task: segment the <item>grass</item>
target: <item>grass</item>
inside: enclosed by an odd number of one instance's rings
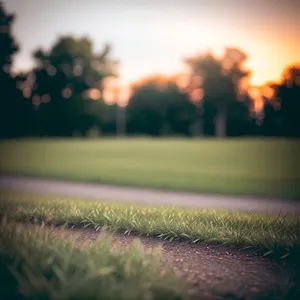
[[[300,197],[300,161],[296,155],[300,145],[300,141],[279,139],[232,139],[221,141],[213,139],[193,140],[177,139],[147,139],[105,139],[96,141],[67,139],[16,140],[0,142],[0,172],[5,173],[100,183],[105,183],[143,187],[207,193],[245,195],[256,195],[286,197]]]
[[[299,259],[300,251],[300,219],[296,216],[291,216],[228,212],[219,210],[192,210],[179,208],[146,206],[68,198],[62,198],[10,191],[0,190],[0,268],[1,272],[0,299],[47,299],[51,300],[66,299],[118,299],[122,300],[137,299],[145,300],[152,299],[189,299],[195,292],[187,281],[183,280],[161,258],[160,248],[145,251],[138,240],[126,249],[115,248],[112,239],[107,230],[122,232],[126,234],[137,234],[171,240],[188,240],[193,243],[204,241],[211,243],[219,243],[262,251],[264,255],[282,259],[294,266],[294,272],[289,282],[287,291],[278,291],[274,294],[258,296],[258,299],[293,299],[299,295],[300,279]],[[97,242],[90,245],[76,244],[76,238],[69,239],[53,238],[52,227],[59,225],[81,228],[91,227],[97,231],[104,231]],[[33,223],[43,225],[39,226],[25,225]]]
[[[162,262],[159,248],[145,251],[138,240],[127,248],[121,250],[112,246],[111,237],[106,234],[100,236],[96,242],[91,245],[77,247],[75,239],[67,240],[54,238],[51,229],[38,227],[27,228],[14,223],[2,221],[0,232],[0,268],[1,272],[0,299],[55,299],[74,300],[78,299],[132,300],[187,299],[189,295],[188,285],[183,282],[171,269]]]
[[[214,242],[245,247],[250,247],[261,250],[267,255],[271,254],[275,257],[294,257],[300,254],[300,219],[296,216],[286,216],[282,215],[272,216],[266,214],[229,212],[217,210],[191,210],[179,208],[146,206],[107,202],[91,201],[67,198],[55,198],[48,196],[7,191],[2,191],[0,195],[0,215],[6,215],[9,219],[21,222],[31,222],[35,220],[41,223],[60,225],[66,224],[82,228],[91,227],[97,230],[105,228],[120,231],[126,234],[141,234],[147,236],[154,236],[172,241],[182,239],[194,242]]]

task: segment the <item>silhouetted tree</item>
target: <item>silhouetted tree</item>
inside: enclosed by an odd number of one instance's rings
[[[0,137],[5,138],[23,136],[29,133],[30,129],[31,107],[30,103],[24,99],[21,92],[17,87],[17,79],[12,74],[12,60],[14,55],[18,51],[18,47],[12,35],[12,27],[15,17],[13,14],[8,14],[5,10],[3,5],[0,1]]]
[[[248,136],[256,134],[256,129],[257,125],[255,124],[256,118],[255,120],[255,115],[251,115],[250,112],[253,102],[253,101],[249,95],[245,95],[243,98],[243,101],[235,101],[229,104],[228,108],[227,121],[227,136],[241,136],[248,135]]]
[[[202,97],[203,106],[207,108],[202,112],[208,111],[214,115],[214,121],[215,135],[218,137],[225,137],[227,133],[227,125],[229,109],[236,102],[238,98],[243,96],[241,86],[242,81],[249,75],[249,72],[244,70],[243,65],[247,57],[242,51],[234,48],[227,48],[224,55],[221,59],[216,58],[212,53],[210,53],[186,59],[185,62],[190,68],[191,72],[191,82],[187,88],[192,93],[198,90],[202,93]],[[195,85],[195,79],[197,83]]]
[[[282,75],[282,83],[275,88],[275,98],[279,99],[280,105],[280,110],[282,118],[282,127],[283,135],[289,137],[300,137],[300,74],[300,66],[295,66],[286,67]]]
[[[261,124],[260,129],[261,127],[261,134],[265,136],[280,136],[283,134],[282,127],[282,117],[280,109],[280,103],[279,98],[275,97],[275,93],[279,86],[280,85],[272,83],[268,83],[263,86],[262,90],[263,109],[259,116]],[[263,93],[264,89],[268,93]]]
[[[262,127],[264,135],[275,136],[296,137],[300,137],[300,117],[299,119],[300,111],[300,66],[294,65],[286,68],[283,72],[281,82],[277,84],[267,84],[268,88],[272,91],[271,95],[265,97],[263,115],[264,113],[264,118]]]
[[[37,67],[29,74],[25,88],[29,88],[31,92],[32,102],[37,111],[39,118],[43,134],[52,135],[71,135],[76,129],[85,133],[88,127],[99,126],[99,117],[92,113],[90,108],[92,101],[89,91],[94,90],[98,91],[98,98],[101,98],[103,90],[103,79],[108,76],[115,76],[114,67],[117,62],[109,59],[110,49],[108,45],[104,47],[102,53],[98,54],[93,53],[93,49],[92,42],[86,38],[77,39],[67,36],[59,39],[51,49],[47,52],[40,49],[35,52],[34,56],[37,62]]]
[[[150,76],[133,85],[132,88],[132,94],[127,107],[127,124],[128,132],[132,134],[147,134],[155,136],[177,134],[186,135],[190,135],[190,128],[195,118],[195,107],[189,100],[187,95],[180,92],[175,82],[172,78],[165,78],[161,76]]]

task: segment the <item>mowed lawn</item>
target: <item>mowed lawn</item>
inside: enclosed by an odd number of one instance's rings
[[[28,175],[51,178],[74,180],[97,183],[105,183],[206,193],[295,197],[300,196],[300,161],[297,155],[300,145],[300,141],[281,139],[230,139],[226,140],[204,139],[200,140],[176,139],[151,139],[144,138],[106,139],[95,140],[81,139],[67,139],[13,140],[0,142],[0,173]]]

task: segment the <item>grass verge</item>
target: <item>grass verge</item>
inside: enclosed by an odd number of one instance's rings
[[[189,299],[191,290],[186,282],[179,278],[160,258],[159,249],[144,251],[138,241],[125,250],[115,249],[108,235],[102,235],[96,244],[77,247],[75,240],[57,240],[52,235],[48,225],[63,225],[82,228],[91,227],[95,230],[111,229],[130,234],[150,235],[169,240],[185,239],[194,242],[206,241],[259,249],[270,255],[293,263],[297,262],[300,254],[300,219],[296,216],[270,216],[265,214],[239,213],[220,211],[191,210],[175,208],[145,206],[64,198],[55,198],[48,196],[0,190],[0,218],[2,222],[0,229],[0,264],[1,273],[0,287],[0,299],[125,299]],[[295,266],[287,295],[264,296],[257,299],[297,299],[294,295],[299,296],[300,278],[299,265]],[[24,223],[36,221],[43,226],[24,226]]]
[[[101,235],[96,242],[88,246],[76,246],[75,240],[66,240],[54,238],[49,228],[26,226],[2,220],[0,231],[0,268],[1,272],[0,299],[79,299],[131,300],[166,299],[185,299],[189,297],[188,286],[169,268],[162,262],[159,248],[145,251],[138,240],[123,250],[112,247],[111,237],[106,234]]]
[[[284,215],[271,216],[266,214],[229,212],[218,210],[195,210],[170,207],[160,207],[136,205],[65,198],[57,198],[41,195],[8,191],[0,191],[0,214],[5,215],[10,219],[20,222],[31,222],[36,220],[40,223],[59,225],[66,224],[80,228],[93,227],[96,231],[105,228],[121,231],[128,235],[133,233],[148,236],[155,236],[169,241],[184,239],[194,243],[203,241],[220,243],[263,250],[265,254],[283,258],[294,257],[300,254],[300,220],[298,216]]]

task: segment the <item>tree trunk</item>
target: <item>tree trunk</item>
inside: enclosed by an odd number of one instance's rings
[[[227,114],[226,110],[221,110],[223,111],[218,111],[216,116],[215,119],[215,136],[218,138],[223,138],[227,136]]]
[[[196,138],[199,137],[203,136],[203,121],[201,120],[196,120],[196,121],[192,123],[189,127],[189,133],[191,136]]]
[[[118,104],[117,103],[116,110],[116,126],[117,136],[124,136],[126,133],[126,107],[121,106]]]

